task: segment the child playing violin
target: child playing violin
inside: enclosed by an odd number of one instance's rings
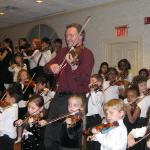
[[[108,80],[104,81],[103,85],[104,97],[105,103],[112,99],[120,98],[119,97],[119,86],[115,84],[114,84],[117,79],[118,73],[116,69],[112,67],[110,67],[107,74],[107,79]]]
[[[125,80],[129,82],[132,82],[133,77],[131,73],[128,71],[131,69],[131,65],[129,61],[126,59],[121,59],[118,63],[118,68],[119,76],[120,80]]]
[[[112,123],[117,122],[118,124],[118,126],[112,128],[111,131],[109,128],[108,132],[104,133],[102,133],[95,128],[92,129],[92,133],[95,134],[92,136],[92,140],[98,141],[101,145],[101,150],[126,150],[127,142],[127,130],[123,122],[123,119],[125,114],[124,107],[124,102],[123,104],[122,100],[116,99],[112,99],[104,105],[104,110],[106,114],[106,116],[108,123]]]
[[[24,116],[27,112],[27,105],[29,97],[31,97],[31,96],[33,93],[33,87],[27,84],[29,84],[29,75],[26,69],[21,69],[18,74],[18,84],[21,88],[23,93],[23,99],[22,99],[18,102],[19,110],[19,118],[23,118]],[[18,127],[18,137],[16,141],[14,142],[17,143],[21,141],[22,133],[22,127]],[[28,81],[27,83],[25,82]]]
[[[21,87],[22,91],[24,95],[23,100],[19,102],[19,109],[20,107],[19,112],[19,118],[23,117],[25,114],[27,110],[26,108],[28,99],[30,98],[33,93],[33,87],[29,85],[28,85],[30,81],[29,79],[29,75],[27,71],[28,70],[23,69],[19,71],[18,76],[18,82]]]
[[[63,123],[60,129],[60,135],[59,140],[60,138],[59,145],[59,150],[81,150],[82,144],[82,129],[83,125],[82,120],[82,116],[80,116],[76,119],[71,117],[67,117]],[[84,104],[84,100],[82,96],[75,94],[73,94],[73,95],[69,97],[68,102],[68,112],[71,114],[77,112],[79,112],[79,115],[81,115],[80,111],[83,112]],[[48,123],[44,120],[43,120],[39,122],[41,126],[43,126]]]
[[[102,89],[103,79],[100,75],[96,74],[93,74],[90,79],[90,85],[89,83],[90,92],[85,95],[89,98],[87,99],[88,101],[88,108],[86,116],[86,128],[90,128],[96,125],[101,123],[102,118],[106,117],[105,116],[103,110],[104,97],[103,94]],[[87,150],[91,150],[91,149],[95,150],[99,150],[100,146],[100,144],[96,141],[91,141],[87,142]]]
[[[132,119],[132,122],[135,122],[137,119],[138,117],[138,120],[135,127],[140,128],[147,125],[148,120],[147,115],[148,110],[150,105],[150,100],[149,102],[150,97],[148,93],[147,92],[147,79],[145,77],[141,76],[135,76],[133,80],[133,83],[138,86],[140,94],[140,96],[138,100],[136,102],[137,106],[134,112],[134,114],[131,119]],[[145,147],[145,142],[146,142],[144,139],[143,141],[135,145],[133,148],[137,150],[143,150]],[[138,140],[137,138],[136,140]]]
[[[8,69],[10,72],[13,72],[13,82],[17,82],[17,80],[18,74],[21,69],[26,69],[27,71],[27,67],[25,63],[23,63],[23,58],[20,53],[16,53],[18,54],[15,54],[14,59],[15,59],[15,63],[11,65]]]
[[[142,140],[148,139],[147,140],[147,142],[145,146],[145,150],[149,150],[150,148],[150,119],[149,117],[149,121],[147,126],[142,126],[144,127],[132,129],[130,133],[128,135],[128,146],[129,148],[133,147],[133,149],[138,142],[142,142]],[[142,137],[141,141],[137,141],[136,142],[135,138],[140,138],[138,137]],[[149,107],[148,115],[150,118],[150,109]]]
[[[71,118],[66,118],[66,119],[62,125],[60,139],[60,150],[81,150],[82,140],[82,119],[78,120],[75,124],[72,124],[73,122]],[[68,102],[68,112],[71,113],[79,111],[83,111],[84,106],[83,102],[83,98],[79,95],[73,95],[69,97]]]
[[[23,127],[22,142],[22,150],[28,150],[26,149],[35,150],[44,150],[43,145],[43,136],[42,131],[43,129],[39,126],[38,125],[38,121],[42,119],[43,117],[43,112],[42,114],[44,104],[44,100],[43,100],[42,96],[38,95],[34,95],[29,99],[28,106],[28,112],[25,119],[24,120],[20,119],[15,122],[16,127],[17,126],[21,126]]]
[[[55,92],[48,89],[47,86],[47,79],[44,77],[38,77],[36,83],[36,87],[35,85],[34,92],[37,94],[39,94],[43,97],[45,105],[44,106],[45,109],[48,110],[50,105],[50,101],[51,101],[55,94]]]
[[[0,146],[0,150],[13,150],[14,143],[16,136],[17,138],[16,128],[13,124],[16,119],[18,119],[18,107],[17,102],[22,99],[22,92],[20,88],[18,87],[9,87],[6,92],[6,96],[4,100],[0,102]],[[2,106],[4,105],[1,105],[4,102],[3,101],[9,105]]]
[[[134,127],[135,129],[138,120],[138,116],[134,119],[133,119],[135,115],[135,111],[137,106],[136,102],[134,103],[135,100],[138,99],[139,93],[139,91],[137,87],[136,86],[132,86],[128,88],[126,92],[127,93],[127,97],[128,98],[124,99],[125,106],[126,105],[125,109],[126,111],[126,115],[124,119],[124,122],[127,128],[128,132],[129,133]]]

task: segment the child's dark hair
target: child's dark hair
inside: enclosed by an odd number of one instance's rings
[[[143,82],[147,82],[147,79],[145,77],[138,75],[134,77],[132,82],[134,86],[135,85],[138,86],[138,84],[142,83]]]
[[[102,62],[100,66],[100,68],[98,72],[99,76],[102,72],[101,73],[102,66],[105,66],[103,65],[107,66],[108,69],[109,66],[107,62]]]
[[[39,107],[45,106],[44,105],[44,100],[42,96],[38,94],[33,95],[29,100],[29,104],[31,102],[33,102]]]
[[[125,63],[126,65],[126,69],[128,69],[126,70],[131,69],[131,65],[129,61],[126,59],[122,59],[118,62],[118,66],[119,70],[121,67],[121,63]]]
[[[145,72],[147,77],[149,76],[149,72],[148,69],[144,68],[140,69],[138,73],[139,73],[140,76],[142,73],[143,72]]]
[[[135,91],[137,96],[140,96],[139,88],[135,85],[130,86],[132,87],[127,88],[126,93],[128,93],[130,91]]]
[[[12,96],[15,100],[17,104],[22,98],[23,100],[23,94],[21,89],[20,86],[16,85],[13,86],[8,88],[7,91],[7,92],[10,96],[11,98]]]
[[[19,57],[23,57],[23,55],[22,54],[18,52],[18,54],[17,52],[14,56],[14,58]]]
[[[38,77],[36,83],[38,83],[43,84],[41,85],[47,84],[47,79],[46,78],[41,76],[42,77]]]
[[[108,75],[112,73],[116,73],[114,74],[118,75],[118,72],[116,68],[112,67],[111,66],[108,70]]]
[[[54,40],[54,43],[58,43],[62,45],[62,39],[57,38],[57,39]]]
[[[47,37],[43,37],[42,40],[42,42],[46,43],[50,45],[51,45],[51,42],[49,38]]]
[[[22,54],[18,52],[18,54],[17,52],[14,56],[14,63],[17,63],[15,59],[18,57],[21,57],[23,61],[23,55]]]
[[[95,78],[99,81],[103,81],[103,77],[102,76],[97,74],[93,74],[92,76],[91,74],[91,78]]]
[[[112,67],[111,67],[107,69],[109,70],[108,71],[106,75],[106,80],[108,80],[109,75],[113,73],[116,75],[118,75],[118,72],[116,68]]]

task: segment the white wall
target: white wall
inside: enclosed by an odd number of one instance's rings
[[[123,25],[128,24],[129,28],[128,36],[131,37],[141,37],[143,41],[143,67],[145,67],[150,68],[149,60],[150,56],[150,25],[144,25],[144,17],[150,16],[150,0],[123,0],[123,1],[107,5],[99,6],[78,11],[59,15],[46,18],[41,20],[28,23],[24,24],[17,25],[12,27],[1,29],[0,30],[0,34],[5,34],[10,37],[14,39],[15,42],[18,38],[26,36],[29,30],[35,25],[42,23],[49,25],[56,30],[59,36],[64,39],[64,34],[65,26],[73,22],[78,22],[82,24],[87,16],[92,16],[92,20],[89,23],[86,28],[86,39],[85,43],[87,47],[89,47],[93,51],[95,58],[95,63],[94,72],[97,72],[99,65],[102,61],[105,61],[105,52],[102,45],[104,40],[109,39],[113,39],[115,38],[114,31],[115,26]]]

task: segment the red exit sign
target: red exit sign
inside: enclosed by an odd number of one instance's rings
[[[126,25],[121,25],[123,26],[119,26],[115,27],[115,34],[117,37],[121,37],[129,35],[128,34],[128,26]]]
[[[144,24],[150,24],[150,17],[145,17],[144,20]]]

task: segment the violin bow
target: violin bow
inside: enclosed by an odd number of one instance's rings
[[[104,92],[112,86],[113,86],[113,85],[110,84],[108,87],[103,90],[103,92]],[[115,83],[113,84],[115,85],[115,84],[116,83],[121,80],[117,80],[113,82]]]
[[[132,146],[134,146],[146,138],[150,135],[150,132],[149,132],[145,134],[140,140],[136,141],[134,145]]]
[[[6,94],[6,91],[3,96],[0,101],[1,101],[5,98]]]
[[[28,88],[36,74],[37,73],[34,73],[31,79],[27,85],[24,91],[23,90],[23,95],[27,90]]]
[[[142,101],[144,98],[150,94],[150,90],[147,94],[140,98],[136,98],[136,99],[129,103],[127,104],[130,105],[139,100],[139,102],[138,103]]]
[[[70,47],[69,52],[68,51],[66,55],[72,50],[73,50],[76,42],[78,38],[81,34],[87,25],[90,20],[91,20],[91,16],[88,16],[85,21],[80,31],[77,35],[75,39],[72,44],[71,49]],[[65,57],[60,65],[60,71],[63,67],[64,68]]]
[[[66,114],[59,117],[53,119],[48,122],[43,126],[41,127],[43,127],[55,122],[68,117],[72,115],[75,115],[79,113],[80,111],[81,110],[71,113]]]

